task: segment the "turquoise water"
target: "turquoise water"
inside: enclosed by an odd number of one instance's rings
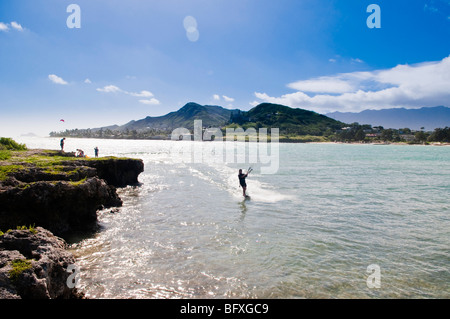
[[[433,146],[312,144],[280,144],[278,173],[269,175],[261,175],[258,163],[247,180],[251,201],[243,201],[237,178],[237,168],[246,168],[250,165],[233,163],[179,163],[169,150],[175,141],[130,141],[70,139],[66,143],[66,150],[82,148],[91,156],[96,145],[100,148],[100,155],[116,155],[143,158],[146,171],[140,175],[141,187],[128,187],[119,191],[125,205],[116,211],[107,210],[99,212],[101,230],[91,237],[75,243],[72,248],[80,268],[80,285],[89,298],[450,298],[450,230],[450,148]],[[31,147],[58,148],[59,139],[18,139]],[[377,265],[381,271],[379,288],[368,288],[368,265]]]

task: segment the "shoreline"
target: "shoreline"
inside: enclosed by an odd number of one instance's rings
[[[432,142],[420,143],[398,142],[350,142],[328,141],[304,141],[293,139],[289,139],[283,138],[278,141],[278,143],[283,144],[338,144],[361,145],[394,145],[417,146],[450,146],[450,143],[446,142]],[[143,139],[121,138],[109,138],[87,137],[67,137],[65,138],[77,139],[100,140],[106,140],[129,141],[162,141],[185,142],[199,142],[194,140],[189,140],[185,141],[183,140],[161,139]],[[23,136],[14,138],[19,139],[23,137],[28,138],[40,138],[59,139],[62,137],[40,136],[34,136],[32,137]],[[267,137],[267,143],[271,143],[271,139]],[[244,142],[236,139],[235,138],[234,142]],[[199,141],[202,142],[215,142],[213,141],[209,141]],[[245,140],[245,143],[249,143],[251,141]],[[229,142],[224,139],[223,142]],[[258,143],[260,141],[255,141]]]

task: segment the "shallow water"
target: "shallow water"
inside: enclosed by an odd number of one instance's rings
[[[81,270],[80,285],[89,298],[397,298],[449,298],[450,232],[449,202],[450,184],[450,148],[430,146],[307,144],[279,144],[279,168],[276,174],[262,175],[257,164],[247,180],[251,200],[243,201],[237,178],[237,168],[247,169],[248,164],[228,163],[180,163],[170,151],[176,141],[139,141],[67,139],[66,150],[84,149],[92,157],[94,147],[99,146],[101,156],[112,155],[142,158],[145,164],[145,172],[140,175],[141,187],[128,187],[118,191],[125,204],[116,211],[107,210],[99,212],[100,230],[91,236],[75,243],[71,249]],[[44,138],[18,138],[30,147],[59,149],[59,139]],[[381,271],[380,288],[369,288],[367,266],[377,264]]]

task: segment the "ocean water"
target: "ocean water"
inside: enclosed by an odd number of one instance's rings
[[[95,146],[100,147],[100,156],[125,156],[144,159],[145,170],[139,177],[142,186],[119,189],[119,193],[125,204],[120,209],[99,211],[100,231],[73,242],[71,248],[80,269],[79,285],[89,298],[450,298],[450,285],[450,148],[433,146],[313,144],[279,144],[279,168],[275,174],[261,174],[261,164],[252,164],[254,170],[246,180],[251,200],[243,200],[237,177],[238,168],[248,169],[249,164],[232,162],[180,162],[173,150],[174,145],[191,142],[67,139],[66,150],[84,149],[91,157]],[[17,138],[32,148],[59,149],[59,138]],[[373,276],[379,274],[378,288],[371,286]],[[380,273],[368,272],[368,267],[376,267]]]

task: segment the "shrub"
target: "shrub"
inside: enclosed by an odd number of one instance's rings
[[[25,144],[20,144],[10,138],[1,137],[0,140],[0,147],[2,147],[2,149],[10,150],[14,150],[21,151],[27,150],[27,148]]]

